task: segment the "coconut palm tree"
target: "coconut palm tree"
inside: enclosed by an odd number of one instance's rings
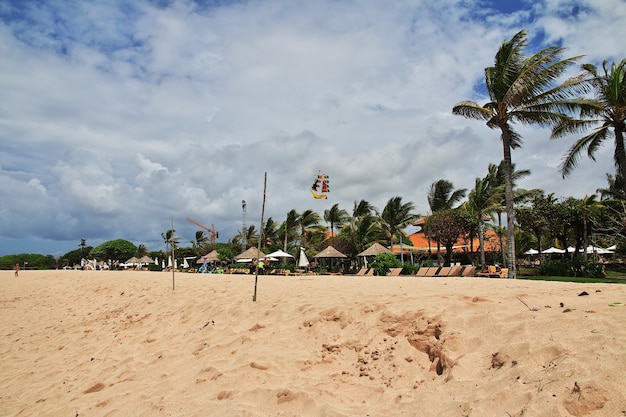
[[[572,133],[582,131],[601,122],[601,125],[590,133],[577,141],[569,150],[565,156],[561,165],[561,172],[564,177],[570,174],[577,164],[579,155],[585,151],[592,160],[595,152],[600,148],[604,141],[610,138],[610,131],[613,130],[613,136],[615,140],[614,159],[615,165],[622,177],[626,179],[626,150],[624,142],[624,135],[626,131],[626,58],[618,64],[613,63],[610,68],[607,68],[607,61],[603,62],[604,74],[599,74],[597,68],[593,65],[585,63],[582,67],[588,77],[587,81],[592,87],[595,97],[590,101],[591,105],[582,111],[581,116],[590,118],[583,120],[563,120],[553,130],[552,137],[560,137]],[[622,184],[624,194],[626,194],[626,183]]]
[[[349,219],[349,216],[346,210],[340,209],[338,204],[334,204],[330,209],[325,210],[323,216],[325,221],[330,224],[331,230],[331,235],[335,236],[334,235],[334,228],[336,225],[339,230]]]
[[[589,234],[588,227],[589,223],[601,210],[605,208],[604,204],[597,200],[597,194],[590,195],[592,196],[587,195],[582,199],[578,203],[578,210],[580,214],[583,227],[583,258],[586,263],[587,259],[588,235]]]
[[[453,184],[449,181],[443,179],[439,179],[431,184],[429,189],[427,198],[430,209],[432,213],[442,210],[448,210],[453,208],[466,194],[467,189],[460,189],[454,190]]]
[[[283,235],[284,241],[283,251],[287,252],[288,238],[291,233],[299,224],[299,220],[300,216],[294,208],[288,212],[285,220],[281,226],[279,233]]]
[[[473,225],[478,224],[478,232],[480,251],[480,264],[485,266],[486,262],[485,255],[484,230],[485,217],[490,215],[501,207],[501,202],[504,192],[503,186],[496,184],[494,176],[491,171],[485,178],[475,178],[475,186],[470,192],[467,200],[462,206],[473,219]],[[473,239],[470,235],[471,249],[473,253]]]
[[[511,150],[522,146],[522,137],[511,127],[514,122],[544,126],[554,126],[565,121],[570,122],[574,119],[569,115],[569,111],[581,108],[584,103],[572,99],[587,91],[581,77],[572,78],[560,84],[555,83],[562,76],[566,69],[576,62],[580,57],[560,59],[565,49],[561,47],[549,47],[527,57],[524,56],[524,49],[527,43],[527,33],[523,29],[510,39],[503,42],[495,56],[494,65],[485,69],[485,81],[490,101],[481,106],[472,101],[463,101],[453,106],[453,113],[468,118],[484,120],[489,128],[500,130],[506,174],[505,179],[505,193],[507,220],[508,250],[507,264],[512,278],[515,278],[515,224]]]
[[[600,201],[609,200],[626,200],[626,194],[624,191],[624,180],[621,174],[617,172],[614,178],[610,173],[606,173],[607,180],[608,184],[608,188],[599,188],[595,191],[600,195]]]
[[[209,238],[205,235],[205,231],[200,230],[195,232],[195,238],[194,240],[190,240],[190,242],[195,250],[199,249],[209,241]]]
[[[402,197],[396,196],[389,199],[382,212],[380,218],[382,230],[385,232],[387,238],[389,238],[389,244],[391,248],[393,244],[393,239],[397,232],[400,232],[413,221],[416,219],[416,215],[412,213],[415,208],[413,202],[402,203]],[[398,239],[402,239],[401,235]]]
[[[312,210],[308,209],[303,212],[300,216],[298,220],[301,231],[301,245],[306,247],[309,235],[318,233],[322,233],[322,229],[320,229],[319,224],[321,219],[320,215],[316,212]]]

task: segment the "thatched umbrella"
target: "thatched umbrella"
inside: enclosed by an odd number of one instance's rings
[[[212,262],[220,260],[218,254],[216,250],[214,250],[199,258],[196,262],[196,263],[201,264],[205,262]]]
[[[149,264],[154,263],[154,259],[146,255],[144,255],[144,256],[138,259],[138,263],[145,264]]]
[[[264,253],[257,248],[253,247],[250,248],[237,256],[235,256],[235,260],[248,259],[259,259],[267,257]]]
[[[365,250],[358,254],[357,256],[361,256],[365,257],[370,256],[375,256],[381,253],[393,253],[390,250],[377,242],[373,244]]]
[[[339,258],[346,258],[346,255],[345,255],[337,250],[333,247],[332,246],[328,246],[323,250],[319,253],[314,256],[315,259],[322,258],[336,259]]]

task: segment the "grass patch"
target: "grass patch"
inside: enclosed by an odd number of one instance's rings
[[[607,283],[622,284],[626,284],[626,277],[622,275],[613,277],[609,276],[603,278],[579,277],[551,276],[519,276],[516,278],[523,280],[548,281],[564,282],[587,283]]]

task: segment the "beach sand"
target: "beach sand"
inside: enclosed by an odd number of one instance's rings
[[[338,276],[290,277],[260,276],[256,302],[252,302],[254,276],[176,273],[174,291],[171,272],[21,271],[19,279],[10,271],[0,271],[0,416],[122,416],[281,416],[387,416],[626,416],[626,307],[609,304],[626,301],[626,285],[561,283],[479,278],[350,277]]]

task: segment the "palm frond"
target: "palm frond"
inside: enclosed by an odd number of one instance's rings
[[[595,160],[591,151],[597,149],[606,138],[608,135],[608,126],[603,126],[590,134],[580,139],[571,147],[563,158],[560,167],[561,174],[564,178],[569,175],[577,165],[580,155],[586,150],[589,157]]]
[[[486,108],[480,106],[476,103],[471,101],[462,101],[454,106],[452,110],[453,114],[462,116],[466,118],[476,119],[481,120],[487,120],[491,117],[493,112]]]
[[[559,138],[568,135],[585,131],[590,127],[595,126],[600,120],[577,119],[573,119],[569,118],[568,119],[564,119],[558,123],[553,127],[551,135],[551,139]]]

